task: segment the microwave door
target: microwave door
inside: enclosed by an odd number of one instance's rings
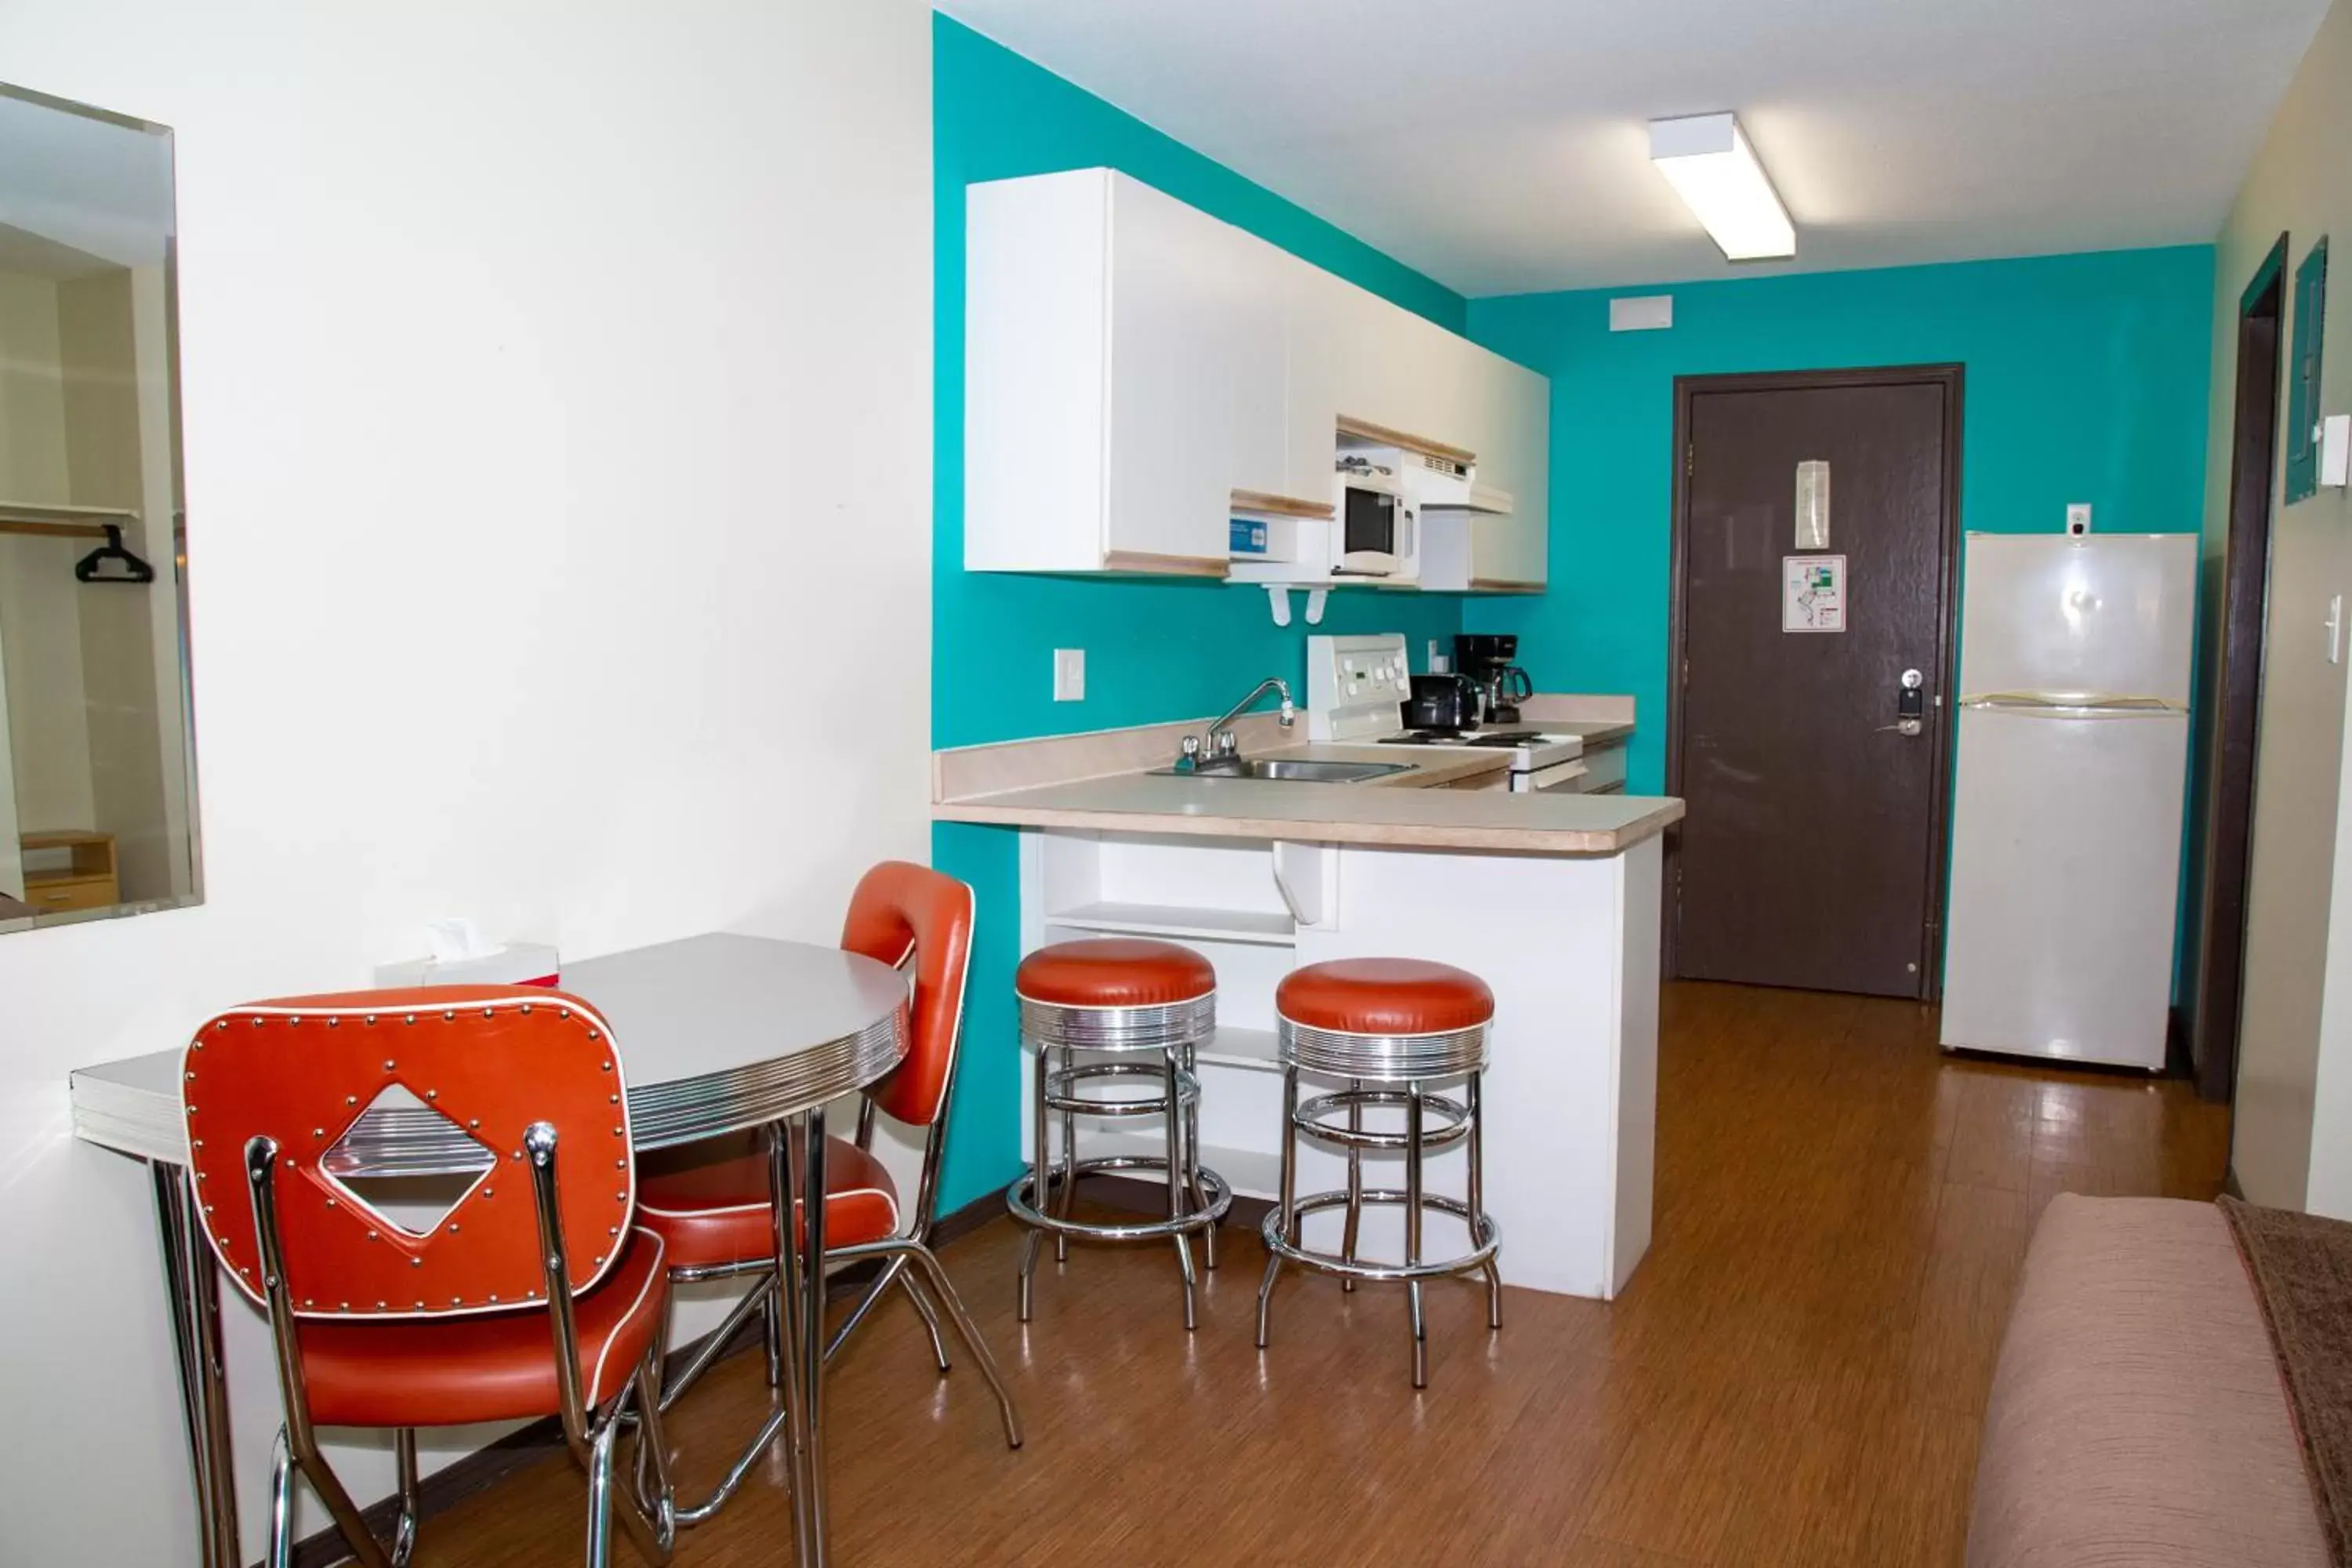
[[[1341,547],[1335,571],[1338,574],[1390,575],[1397,569],[1400,500],[1394,494],[1367,487],[1345,486],[1340,520]]]

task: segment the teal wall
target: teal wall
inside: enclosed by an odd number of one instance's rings
[[[1306,626],[1274,627],[1264,590],[1212,584],[1116,582],[962,572],[964,186],[971,183],[1092,166],[1112,166],[1457,331],[1467,310],[1461,297],[1007,49],[943,16],[934,16],[933,96],[936,223],[933,742],[943,747],[1197,717],[1223,710],[1261,676],[1304,679]],[[934,863],[975,886],[980,920],[969,984],[966,1041],[941,1202],[951,1208],[1008,1181],[1018,1168],[1017,1055],[1010,984],[1018,954],[1017,836],[1013,830],[941,824],[934,828]],[[1412,637],[1449,637],[1460,627],[1461,601],[1439,596],[1417,599],[1362,590],[1332,594],[1322,632],[1401,630]],[[1087,700],[1051,701],[1051,649],[1076,647],[1087,650]]]
[[[1634,694],[1641,721],[1630,756],[1630,790],[1653,794],[1664,789],[1674,381],[1679,375],[1942,363],[1965,365],[1961,527],[1986,531],[2059,531],[2068,501],[2093,502],[2096,527],[2110,531],[2199,531],[2202,522],[2214,264],[2209,246],[1670,286],[1675,324],[1664,331],[1611,333],[1607,300],[1642,289],[1478,299],[1468,308],[1471,337],[1551,378],[1550,587],[1541,598],[1468,601],[1465,629],[1520,633],[1523,658],[1542,689]]]
[[[1661,793],[1664,783],[1674,382],[1678,375],[1948,363],[1965,365],[1960,526],[1976,531],[2060,531],[2067,502],[2090,501],[2102,531],[2197,532],[2202,527],[2215,255],[2201,246],[1670,286],[1675,324],[1664,331],[1611,333],[1607,300],[1640,289],[1482,299],[1470,302],[1469,335],[1551,378],[1550,587],[1541,598],[1467,602],[1465,629],[1520,633],[1523,658],[1542,689],[1634,694],[1640,721],[1628,765],[1632,793]],[[2176,996],[2188,995],[2198,868],[2184,853]],[[2201,779],[2191,779],[2190,823],[2202,818]]]

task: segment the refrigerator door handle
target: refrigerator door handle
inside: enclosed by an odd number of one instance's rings
[[[1962,698],[1958,706],[1964,710],[2000,711],[2020,715],[2062,718],[2149,718],[2185,714],[2187,709],[2158,698],[2099,693],[2055,693],[1999,692]]]

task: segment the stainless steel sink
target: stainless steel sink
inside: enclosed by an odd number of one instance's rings
[[[1192,770],[1180,770],[1172,767],[1151,770],[1156,775],[1211,778],[1236,778],[1343,784],[1357,783],[1412,771],[1412,764],[1289,759],[1237,759],[1204,762]]]

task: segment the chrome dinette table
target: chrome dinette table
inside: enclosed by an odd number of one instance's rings
[[[807,1194],[799,1249],[790,1226],[778,1227],[786,1344],[784,1388],[798,1563],[814,1568],[826,1561],[822,1398],[826,1289],[824,1273],[825,1103],[884,1078],[909,1049],[909,985],[905,974],[872,959],[824,945],[713,933],[566,965],[561,985],[602,1013],[622,1053],[633,1143],[657,1149],[768,1126],[791,1152],[775,1162],[779,1209]],[[76,1070],[70,1088],[76,1137],[149,1162],[194,1486],[203,1568],[242,1568],[222,1343],[220,1283],[190,1178],[180,1089],[181,1048]],[[339,1176],[467,1174],[478,1167],[478,1143],[422,1105],[369,1110],[344,1141]]]

